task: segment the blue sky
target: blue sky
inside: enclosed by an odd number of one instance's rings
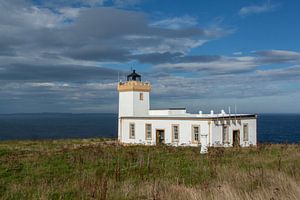
[[[144,80],[150,81],[153,86],[151,97],[151,107],[185,107],[192,112],[227,109],[236,105],[240,113],[299,113],[300,87],[300,26],[298,20],[300,16],[300,2],[295,0],[284,1],[280,0],[258,0],[252,1],[224,0],[191,0],[187,1],[169,0],[56,0],[49,1],[37,0],[0,0],[0,113],[39,112],[71,112],[75,113],[96,112],[117,112],[117,97],[116,84],[119,75],[123,79],[133,66],[142,76]]]

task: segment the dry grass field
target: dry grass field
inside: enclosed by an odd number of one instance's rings
[[[199,155],[199,148],[179,148],[163,146],[154,147],[136,146],[130,146],[126,147],[118,145],[113,141],[101,139],[77,139],[75,140],[16,141],[0,142],[0,199],[144,199],[254,199],[300,199],[300,145],[274,144],[264,144],[255,148],[239,149],[228,149],[218,148],[209,150],[209,154]]]

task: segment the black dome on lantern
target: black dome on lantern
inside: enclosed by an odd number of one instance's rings
[[[137,74],[134,69],[133,72],[127,76],[127,81],[141,81],[141,75]]]

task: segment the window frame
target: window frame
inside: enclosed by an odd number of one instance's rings
[[[131,139],[135,139],[135,124],[136,123],[132,122],[130,123],[129,124],[129,138]],[[133,126],[133,136],[132,133],[132,124]]]
[[[230,141],[229,136],[229,126],[225,125],[223,125],[222,130],[222,143],[225,144],[229,144],[230,143],[229,139]],[[225,131],[226,129],[226,133]]]
[[[245,142],[249,141],[249,124],[247,123],[243,123],[243,141]],[[246,131],[247,129],[247,132],[245,132],[245,131],[245,127],[247,127]],[[248,137],[245,137],[246,136]]]
[[[196,144],[200,143],[200,135],[201,131],[200,127],[202,126],[194,124],[191,126],[192,138],[192,143],[196,143]],[[194,128],[197,127],[198,129],[198,140],[195,139],[195,135]]]
[[[148,140],[152,140],[152,124],[150,123],[146,123],[145,126],[145,139]],[[150,126],[150,137],[148,137],[148,131],[147,126]]]
[[[142,101],[144,100],[144,94],[145,93],[141,92],[139,94],[139,100]]]
[[[179,128],[180,127],[179,124],[172,124],[171,128],[172,130],[172,142],[179,142],[179,138],[180,133]],[[178,131],[177,136],[178,137],[176,140],[175,138],[174,127],[177,127],[177,133]]]

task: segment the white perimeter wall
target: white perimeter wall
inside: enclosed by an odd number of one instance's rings
[[[222,146],[222,126],[216,126],[214,122],[210,122],[206,120],[175,120],[169,119],[165,120],[159,119],[140,119],[122,119],[120,122],[119,136],[119,140],[123,143],[134,144],[141,144],[156,145],[156,129],[164,129],[165,133],[165,143],[167,144],[189,146],[198,146],[192,143],[192,125],[200,125],[200,134],[207,134],[207,143],[211,146]],[[234,125],[232,122],[229,126],[229,138],[230,144],[227,146],[232,146],[233,139],[232,134],[233,130],[240,130],[240,145],[243,146],[256,145],[256,119],[242,119],[241,124],[237,123]],[[179,143],[172,143],[172,129],[171,131],[172,124],[179,124]],[[146,140],[145,138],[145,124],[152,124],[152,140]],[[248,123],[249,131],[249,140],[246,142],[243,141],[243,123]],[[135,126],[135,138],[130,140],[129,135],[129,124],[134,122]]]

